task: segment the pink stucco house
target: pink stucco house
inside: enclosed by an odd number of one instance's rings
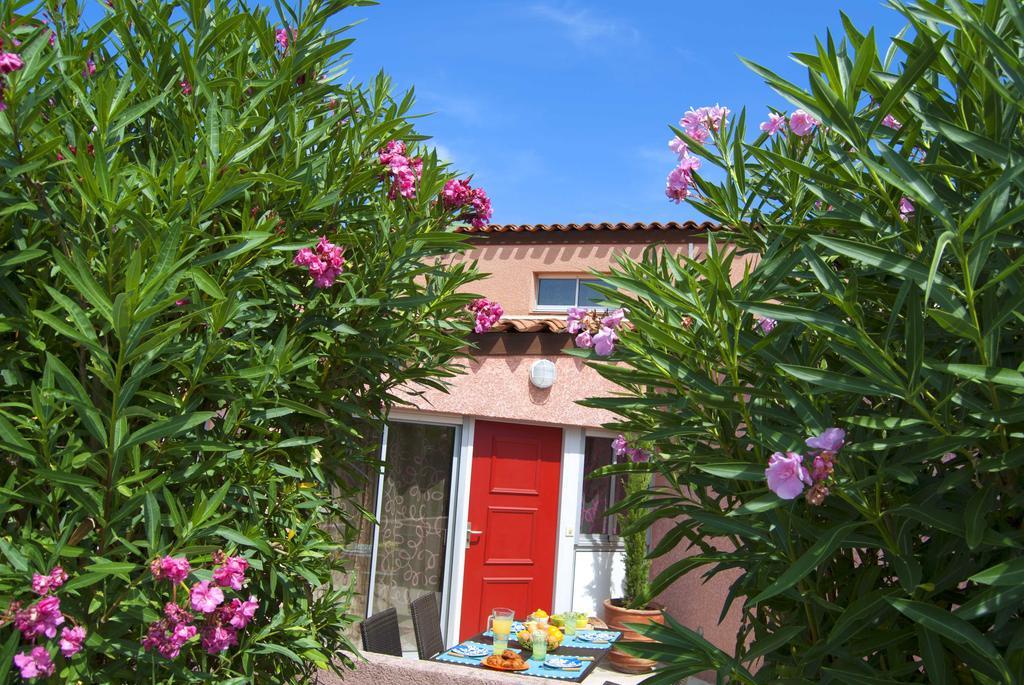
[[[621,594],[623,552],[613,521],[602,513],[617,494],[610,479],[586,480],[584,475],[610,461],[612,434],[601,427],[613,417],[603,411],[580,406],[576,400],[613,393],[614,387],[577,359],[563,353],[574,343],[564,329],[566,308],[594,304],[601,299],[589,286],[623,254],[638,258],[647,247],[699,258],[716,226],[689,222],[658,224],[504,225],[469,230],[475,248],[462,258],[475,261],[490,278],[473,286],[475,291],[503,305],[505,316],[491,331],[475,336],[476,354],[466,361],[466,373],[454,379],[448,392],[409,388],[410,406],[392,413],[380,447],[385,466],[364,504],[379,520],[357,545],[358,590],[366,597],[366,616],[393,605],[400,613],[406,650],[415,651],[408,609],[409,600],[429,592],[438,593],[446,641],[451,644],[482,629],[492,606],[508,606],[524,614],[538,607],[557,611],[574,610],[600,615],[602,600]],[[735,623],[719,626],[716,619],[726,587],[702,585],[697,577],[681,581],[660,598],[674,616],[728,649],[736,637]]]

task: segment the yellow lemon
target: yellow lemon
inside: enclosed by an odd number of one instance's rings
[[[533,617],[538,618],[546,618],[548,617],[548,613],[543,610],[538,608],[533,614]]]

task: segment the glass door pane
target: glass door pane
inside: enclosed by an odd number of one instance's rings
[[[428,593],[437,593],[439,604],[443,590],[447,543],[452,471],[456,434],[456,427],[409,423],[391,423],[388,428],[380,509],[373,591],[372,614],[393,606],[399,614],[403,650],[415,652],[416,646],[409,608],[409,601]]]

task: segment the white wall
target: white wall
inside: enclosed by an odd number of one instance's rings
[[[603,599],[621,597],[625,575],[624,560],[624,551],[611,546],[604,547],[577,547],[575,554],[575,570],[573,588],[572,610],[603,618]]]

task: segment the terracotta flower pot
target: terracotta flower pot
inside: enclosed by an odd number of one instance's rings
[[[622,641],[654,642],[653,640],[638,633],[630,628],[625,624],[637,624],[664,623],[663,611],[659,608],[635,609],[629,609],[617,605],[623,600],[604,599],[605,619],[610,629],[623,632]],[[610,651],[608,658],[610,665],[619,672],[636,674],[648,672],[655,667],[656,661],[629,655],[614,647]]]

